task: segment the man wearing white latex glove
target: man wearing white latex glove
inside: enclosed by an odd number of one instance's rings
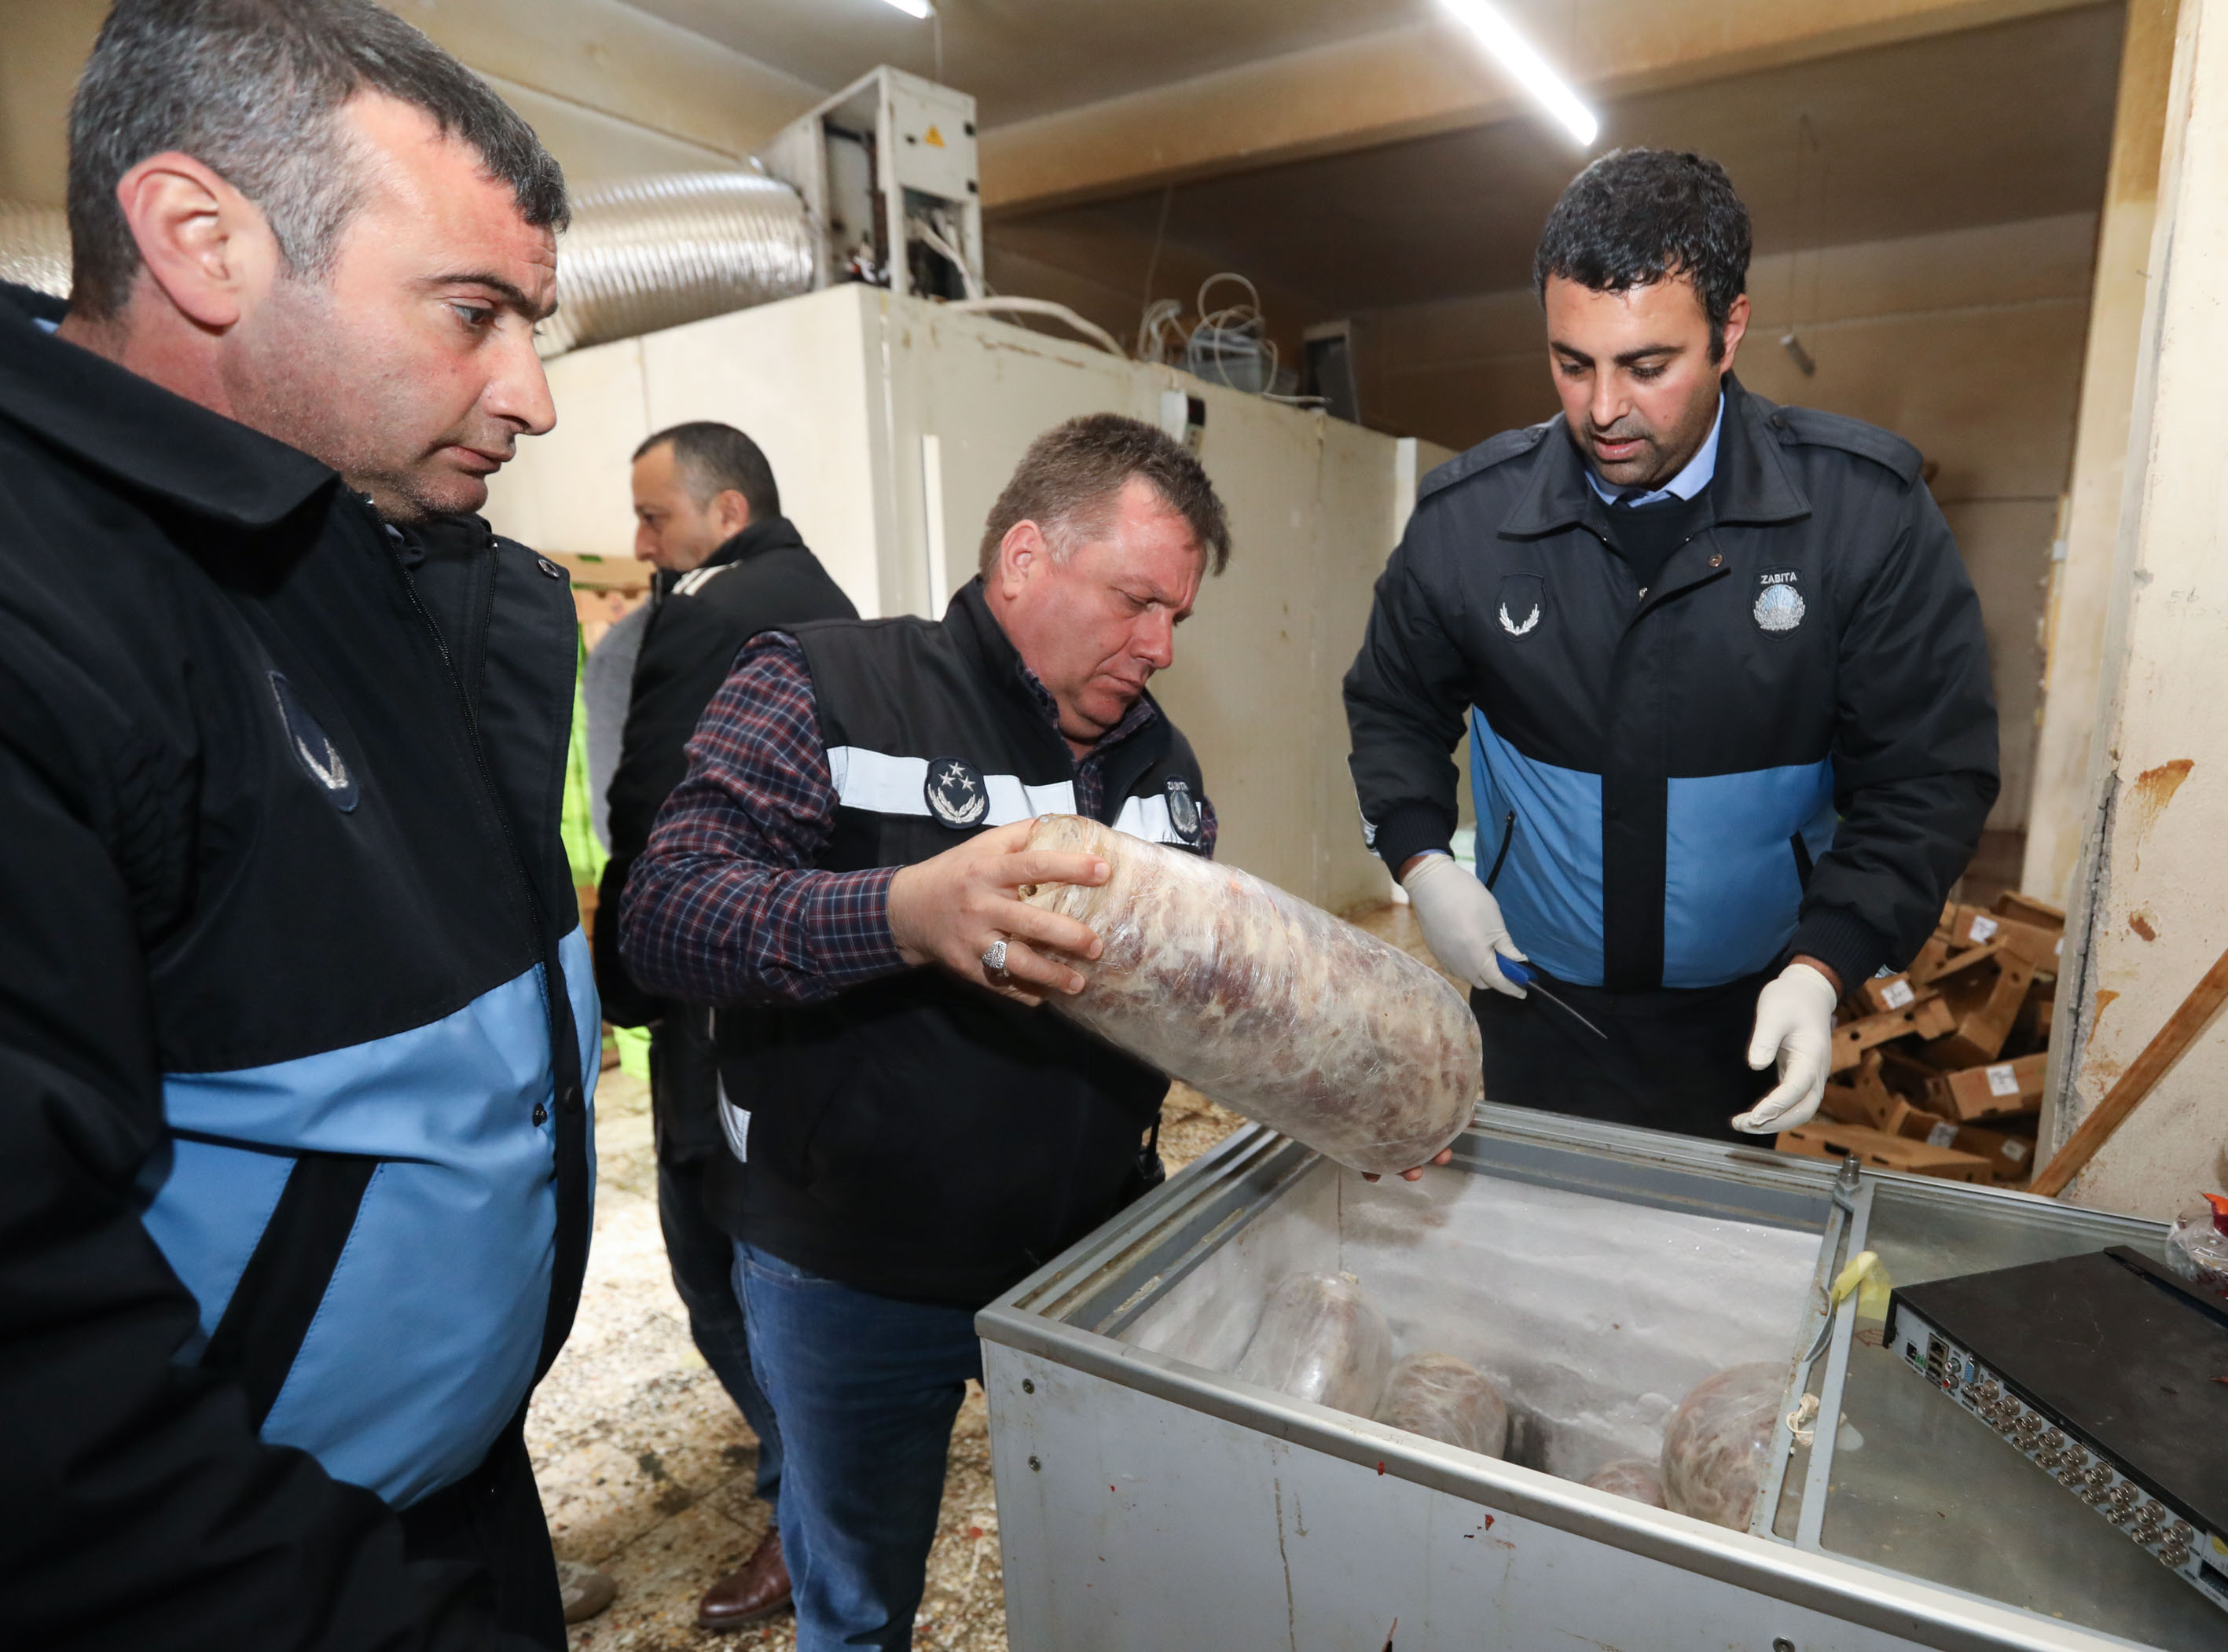
[[[1802,1125],[1815,1115],[1829,1072],[1834,1013],[1841,990],[1827,965],[1806,958],[1791,964],[1759,994],[1755,1026],[1747,1055],[1749,1067],[1761,1072],[1776,1062],[1778,1083],[1750,1110],[1732,1118],[1733,1128],[1751,1134],[1766,1135]]]
[[[1498,433],[1423,478],[1343,688],[1365,840],[1411,893],[1431,945],[1450,971],[1472,981],[1485,1092],[1495,1104],[1733,1141],[1809,1116],[1827,1063],[1833,989],[1906,964],[1922,947],[1972,854],[2000,787],[1990,660],[1978,599],[1915,446],[1837,411],[1780,406],[1746,389],[1735,371],[1749,323],[1750,216],[1722,167],[1688,151],[1623,149],[1597,157],[1571,182],[1544,224],[1533,263],[1546,374],[1562,411],[1546,422]],[[1466,746],[1478,878],[1446,858],[1462,816],[1453,752]],[[1521,944],[1530,996],[1520,1002],[1501,975]]]
[[[1444,968],[1477,988],[1489,989],[1521,999],[1527,996],[1524,989],[1509,981],[1498,966],[1499,958],[1527,961],[1511,937],[1497,900],[1487,887],[1450,855],[1431,852],[1414,858],[1405,870],[1401,880],[1430,951]]]

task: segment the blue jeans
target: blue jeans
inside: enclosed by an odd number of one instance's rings
[[[942,1496],[950,1433],[969,1378],[981,1376],[981,1354],[970,1310],[904,1302],[850,1289],[739,1242],[734,1246],[736,1288],[745,1304],[753,1368],[779,1419],[785,1456],[778,1515],[784,1555],[794,1588],[798,1652],[835,1652],[853,1647],[908,1652]]]
[[[702,1197],[703,1161],[668,1161],[662,1156],[658,1171],[658,1199],[661,1226],[675,1286],[688,1313],[694,1341],[759,1441],[754,1491],[765,1502],[777,1504],[783,1470],[783,1444],[774,1413],[755,1378],[733,1264],[733,1241],[709,1219]]]

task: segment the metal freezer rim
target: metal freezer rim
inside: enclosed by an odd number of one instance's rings
[[[1949,1652],[2078,1652],[2142,1644],[1816,1547],[1815,1529],[1803,1545],[1716,1527],[1232,1380],[1115,1339],[1218,1239],[1244,1226],[1322,1156],[1260,1125],[1247,1125],[1186,1170],[978,1312],[976,1330],[985,1340],[1307,1448],[1762,1595]],[[1582,1185],[1546,1166],[1574,1149],[1619,1160],[1624,1179],[1600,1185],[1618,1198],[1677,1210],[1706,1204],[1716,1215],[1830,1234],[1845,1218],[1832,1198],[1838,1169],[1745,1147],[1483,1105],[1455,1146],[1457,1167],[1560,1187]],[[1881,1185],[1917,1201],[1967,1204],[1976,1199],[2043,1207],[2135,1237],[2149,1225],[2021,1193],[1866,1169],[1861,1204]],[[1826,1318],[1839,1366],[1853,1325],[1854,1298],[1828,1316],[1814,1300],[1810,1324]],[[1759,1499],[1759,1527],[1770,1524],[1777,1484]],[[1815,1477],[1830,1470],[1830,1453],[1810,1465]],[[1783,1437],[1776,1470],[1789,1470]],[[1737,1174],[1737,1188],[1713,1179]],[[1728,1208],[1727,1192],[1746,1201]]]

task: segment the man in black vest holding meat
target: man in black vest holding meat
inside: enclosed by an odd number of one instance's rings
[[[1227,561],[1222,507],[1194,458],[1149,425],[1093,414],[1039,438],[991,511],[977,579],[955,596],[944,619],[818,624],[760,636],[739,657],[691,741],[690,761],[628,884],[620,948],[634,979],[669,997],[719,1004],[722,1119],[733,1157],[715,1174],[714,1211],[733,1234],[753,1366],[778,1416],[785,1454],[779,1516],[803,1652],[848,1647],[908,1648],[941,1494],[949,1431],[968,1378],[981,1374],[974,1311],[1138,1196],[1160,1174],[1149,1144],[1166,1079],[1034,1007],[1084,983],[1056,954],[1096,955],[1087,928],[1020,901],[1021,885],[1104,881],[1104,861],[1025,849],[1035,816],[1074,811],[1151,840],[1211,855],[1216,824],[1189,746],[1146,692],[1205,576]]]
[[[595,931],[595,964],[607,1020],[621,1025],[649,1025],[661,1225],[675,1288],[688,1314],[693,1340],[759,1440],[755,1491],[768,1504],[778,1503],[781,1456],[778,1428],[751,1372],[743,1311],[732,1287],[733,1244],[705,1211],[702,1186],[708,1164],[727,1153],[718,1121],[716,1062],[708,1006],[663,1000],[642,992],[626,975],[616,945],[621,891],[661,805],[686,771],[685,746],[743,644],[763,630],[816,620],[856,618],[856,610],[782,513],[777,480],[763,451],[746,433],[724,424],[700,420],[658,431],[633,453],[631,486],[637,523],[636,556],[656,566],[650,611],[636,654],[620,756],[608,789],[611,857],[602,879],[599,904],[611,918]],[[789,1602],[790,1588],[776,1530],[734,1571],[717,1581],[699,1604],[700,1627],[731,1629],[771,1616]]]

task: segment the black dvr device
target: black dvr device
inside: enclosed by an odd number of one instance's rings
[[[2223,1610],[2228,1611],[2228,1303],[2203,1295],[2140,1252],[2124,1247],[1900,1288],[1892,1294],[1888,1346],[1918,1372]]]

